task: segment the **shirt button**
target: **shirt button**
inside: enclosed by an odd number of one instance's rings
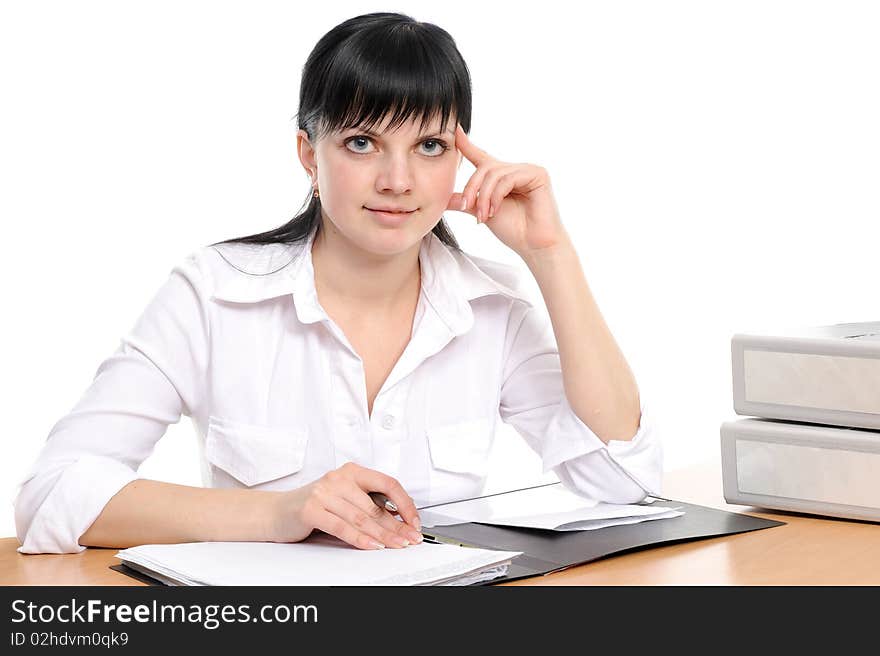
[[[383,417],[382,424],[383,429],[389,429],[393,428],[395,421],[394,415],[387,414]]]

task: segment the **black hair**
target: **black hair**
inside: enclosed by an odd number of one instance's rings
[[[411,118],[420,117],[422,130],[439,115],[442,131],[453,114],[466,133],[470,132],[471,112],[471,85],[469,69],[449,33],[435,25],[418,21],[401,13],[377,12],[354,17],[339,24],[322,37],[311,52],[303,68],[296,118],[300,129],[305,130],[311,143],[331,132],[357,127],[369,130],[387,115],[391,115],[387,128],[392,131]],[[235,242],[254,244],[292,243],[304,240],[321,222],[320,198],[315,198],[310,189],[308,198],[297,215],[282,226],[262,233],[226,240],[217,244]],[[444,244],[461,251],[457,241],[442,217],[432,231]]]

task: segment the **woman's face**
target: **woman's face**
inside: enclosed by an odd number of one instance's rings
[[[455,146],[454,133],[455,122],[450,121],[445,132],[439,132],[440,118],[434,119],[421,134],[418,120],[411,119],[392,132],[387,131],[388,116],[370,132],[355,128],[329,133],[312,146],[304,129],[298,132],[299,156],[313,182],[317,180],[324,220],[332,223],[340,234],[358,247],[376,254],[390,255],[401,252],[419,242],[440,220],[454,191],[455,179],[461,156]],[[378,210],[392,210],[401,212],[391,215],[379,214]]]

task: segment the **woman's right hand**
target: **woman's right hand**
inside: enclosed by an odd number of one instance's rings
[[[280,495],[274,512],[272,542],[300,542],[317,529],[335,536],[360,549],[400,548],[422,541],[420,521],[414,502],[396,479],[377,471],[349,462],[307,485]],[[376,505],[368,492],[381,492],[396,505],[403,521],[399,521],[387,510]]]

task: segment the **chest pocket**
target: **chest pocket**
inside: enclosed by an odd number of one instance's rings
[[[488,419],[475,419],[428,428],[426,432],[430,452],[431,464],[428,491],[431,503],[440,503],[472,497],[480,495],[488,472],[489,456],[494,434],[494,424]]]
[[[486,475],[489,455],[493,436],[491,422],[487,419],[475,419],[437,427],[429,427],[427,433],[431,457],[434,468],[445,471],[465,474]]]
[[[251,487],[294,474],[303,469],[308,441],[308,429],[304,427],[268,427],[242,423],[211,416],[208,425],[205,448],[208,461],[246,486]]]

